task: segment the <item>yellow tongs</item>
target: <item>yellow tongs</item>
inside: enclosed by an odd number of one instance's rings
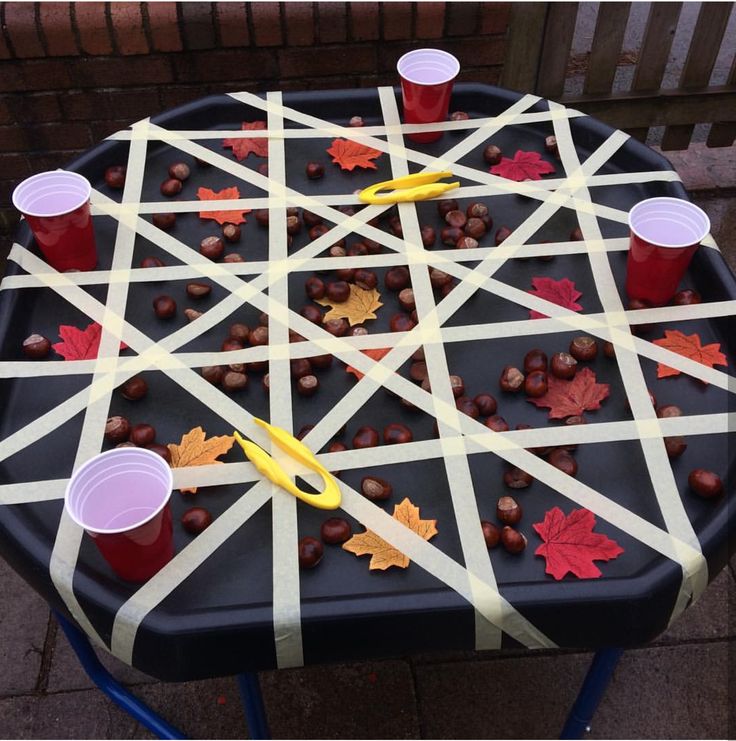
[[[425,200],[446,192],[459,186],[459,182],[445,183],[437,183],[442,179],[454,176],[450,171],[419,173],[375,184],[360,191],[358,197],[363,202],[373,204],[387,204]],[[378,195],[378,191],[393,189],[392,192]]]
[[[268,453],[256,444],[243,438],[238,431],[234,431],[234,437],[256,469],[272,482],[306,503],[317,508],[329,510],[339,508],[341,501],[341,492],[334,478],[318,461],[310,449],[285,430],[254,417],[253,421],[267,432],[274,443],[292,458],[320,475],[325,485],[324,490],[318,494],[305,492],[298,488],[292,479]]]

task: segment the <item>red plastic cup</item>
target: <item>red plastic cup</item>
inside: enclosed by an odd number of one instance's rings
[[[169,500],[173,486],[172,472],[165,460],[154,452],[140,448],[118,448],[96,455],[75,471],[68,483],[65,494],[65,507],[70,517],[90,535],[104,558],[119,577],[130,582],[144,582],[170,561],[174,554],[172,520]]]
[[[668,197],[660,197],[645,200],[635,205],[629,213],[630,241],[627,265],[626,291],[630,299],[640,299],[648,302],[653,306],[663,306],[674,296],[691,260],[701,241],[710,232],[710,220],[704,211],[689,201]]]
[[[432,123],[446,121],[454,80],[460,69],[460,64],[453,55],[439,49],[425,48],[411,51],[403,55],[397,62],[397,69],[401,79],[401,83],[405,123]],[[406,135],[410,140],[420,143],[430,143],[442,137],[442,131],[430,131]]]
[[[89,202],[91,186],[88,180],[77,173],[60,170],[40,173],[30,177],[17,186],[12,195],[13,206],[23,214],[30,227],[42,253],[49,264],[58,271],[75,270],[93,270],[98,262]]]

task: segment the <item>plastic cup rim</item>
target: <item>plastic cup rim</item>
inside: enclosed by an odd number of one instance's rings
[[[641,201],[633,206],[628,213],[628,224],[632,233],[644,242],[651,245],[667,249],[682,249],[698,245],[710,232],[711,224],[709,217],[700,207],[688,200],[671,197],[656,197]],[[699,213],[705,221],[704,231],[702,235],[694,241],[689,241],[679,244],[662,244],[644,236],[634,227],[632,218],[637,210],[641,207],[650,206],[657,202],[665,204],[676,204],[680,206],[685,203],[688,209],[693,209],[695,213]]]
[[[74,522],[88,532],[98,535],[109,535],[125,533],[136,529],[148,523],[153,519],[168,505],[173,487],[173,475],[171,469],[161,456],[144,448],[124,448],[122,449],[114,449],[100,453],[86,461],[73,473],[66,485],[64,499],[64,506],[67,513]],[[70,490],[75,479],[84,473],[86,469],[97,463],[106,457],[116,457],[126,452],[130,454],[133,450],[156,461],[157,466],[161,466],[160,471],[166,473],[169,495],[164,498],[159,506],[146,518],[131,526],[110,529],[90,527],[79,520],[73,511],[69,503]]]
[[[76,172],[63,170],[54,170],[38,173],[31,176],[20,183],[14,190],[12,194],[12,202],[14,207],[24,215],[39,218],[49,218],[66,215],[75,211],[79,208],[83,206],[89,201],[91,193],[91,184],[85,177]],[[84,187],[84,196],[80,195],[80,200],[79,204],[71,208],[51,213],[35,213],[29,209],[23,207],[18,202],[18,196],[28,185],[50,175],[62,175],[69,176],[74,180]]]
[[[443,50],[430,47],[422,47],[424,48],[415,49],[405,53],[398,60],[396,64],[397,71],[402,79],[412,84],[422,86],[429,87],[439,85],[445,85],[456,78],[460,70],[460,64],[458,59],[450,53]],[[444,57],[453,63],[455,69],[453,73],[444,79],[438,81],[428,82],[418,81],[410,78],[401,71],[401,62],[410,56],[421,52],[430,52]]]

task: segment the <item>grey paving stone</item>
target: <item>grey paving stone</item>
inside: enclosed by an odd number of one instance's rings
[[[337,665],[261,673],[261,681],[268,720],[273,738],[298,738],[311,739],[360,738],[383,739],[420,738],[419,725],[411,671],[408,663],[401,661],[385,661],[360,664]]]
[[[1,558],[0,560],[0,642],[0,696],[10,695],[33,691],[38,680],[41,659],[49,618],[49,610],[44,600],[31,589]]]
[[[699,600],[685,611],[655,643],[663,643],[676,641],[726,638],[730,635],[729,610],[736,606],[736,584],[730,571],[727,567],[712,582]]]
[[[59,629],[56,639],[48,678],[47,693],[62,691],[88,689],[95,686],[84,671],[63,632]],[[101,662],[116,679],[124,684],[137,684],[154,682],[158,680],[127,665],[117,659],[107,652],[96,648],[96,653]]]
[[[621,738],[625,739],[672,738],[707,739],[712,738],[733,738],[728,716],[729,665],[728,656],[729,641],[651,648],[627,652],[622,659],[594,719],[589,738]]]

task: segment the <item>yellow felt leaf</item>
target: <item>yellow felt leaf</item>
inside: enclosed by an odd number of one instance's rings
[[[362,323],[368,319],[376,319],[375,311],[383,305],[380,299],[380,294],[376,289],[366,290],[359,287],[354,284],[350,284],[350,295],[346,302],[334,303],[325,298],[316,301],[323,306],[332,306],[331,310],[324,315],[323,321],[346,318],[351,326]]]
[[[366,555],[371,555],[369,570],[384,570],[392,566],[403,568],[409,567],[410,559],[393,546],[368,528],[364,533],[357,534],[341,546],[357,556]],[[437,534],[436,520],[421,520],[419,509],[406,497],[399,505],[395,505],[393,517],[427,541]]]
[[[223,463],[215,459],[229,451],[234,442],[234,437],[226,435],[206,439],[206,434],[202,428],[198,426],[183,435],[180,444],[168,444],[168,448],[171,454],[171,467],[176,468]],[[196,487],[181,488],[181,493],[196,493]]]

